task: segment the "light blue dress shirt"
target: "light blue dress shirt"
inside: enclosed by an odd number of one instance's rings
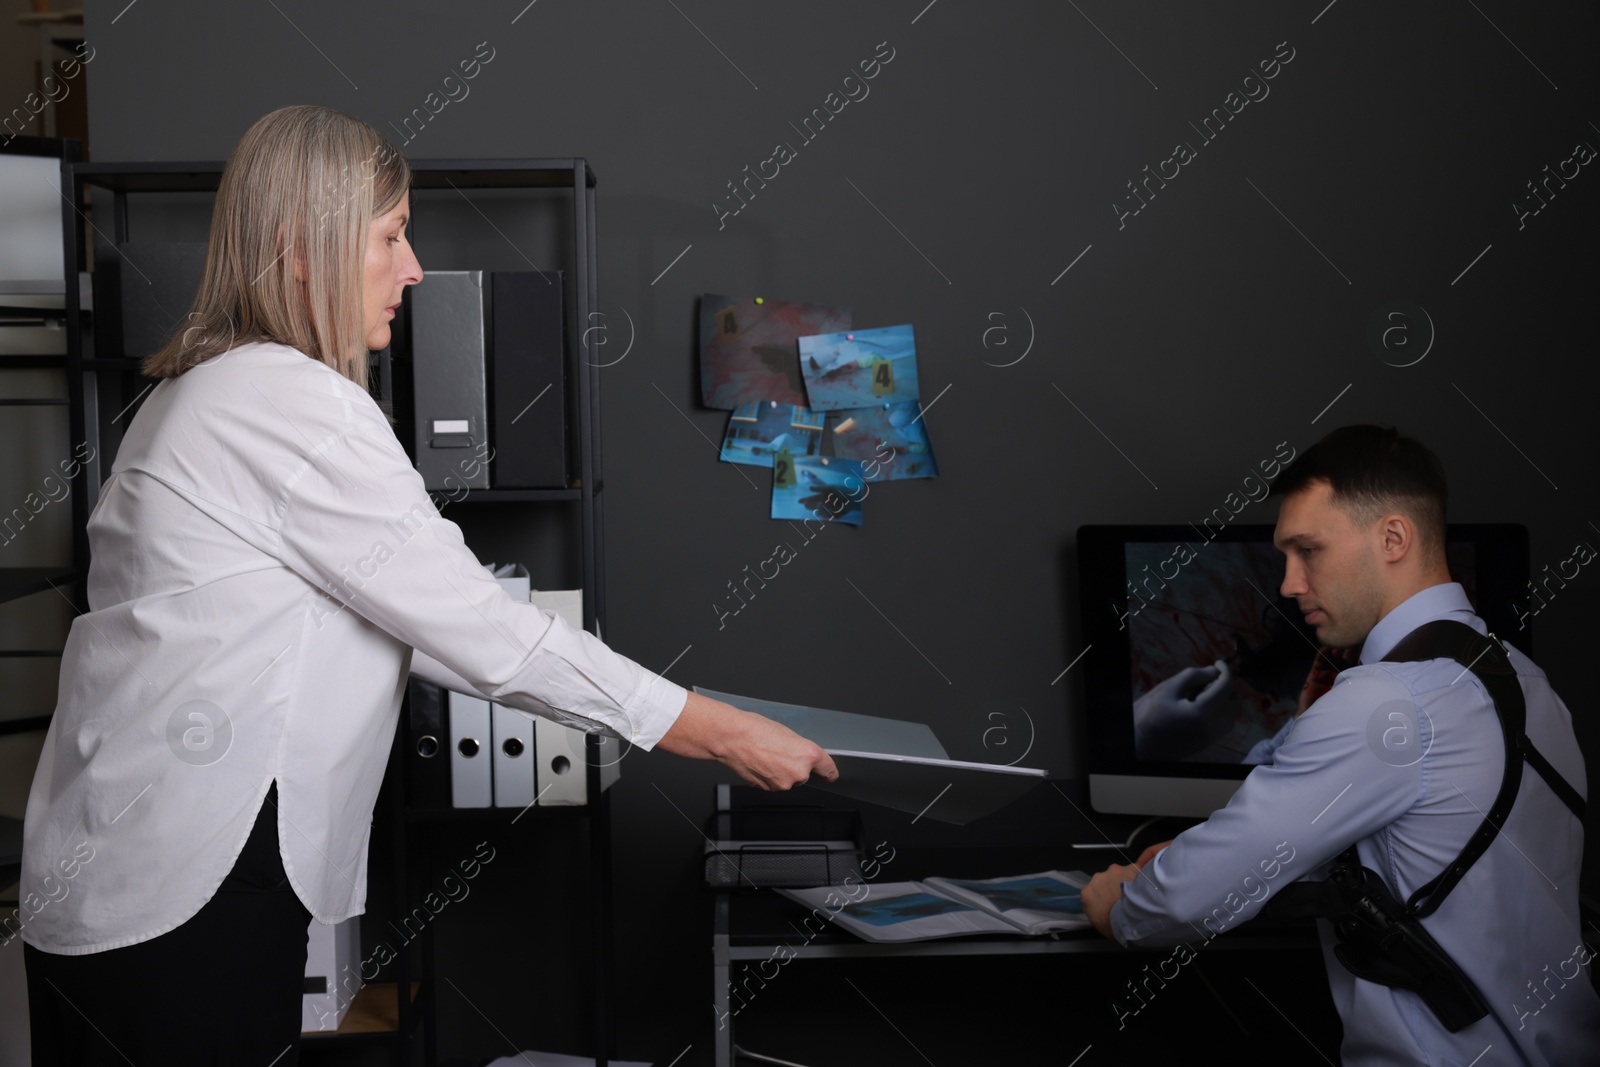
[[[1178,837],[1129,884],[1110,914],[1113,933],[1124,944],[1203,946],[1210,938],[1254,916],[1273,892],[1297,878],[1325,878],[1327,864],[1354,842],[1362,863],[1378,872],[1401,901],[1452,862],[1493,803],[1504,770],[1504,743],[1494,706],[1476,676],[1452,661],[1379,662],[1410,631],[1433,619],[1454,619],[1487,633],[1458,583],[1422,589],[1383,618],[1364,642],[1359,665],[1343,671],[1332,689],[1300,716],[1269,762],[1252,771],[1224,809]],[[1596,939],[1584,944],[1577,904],[1583,840],[1582,825],[1530,765],[1503,831],[1423,926],[1473,981],[1489,1005],[1490,1015],[1452,1035],[1414,993],[1357,979],[1334,957],[1332,923],[1318,920],[1331,992],[1344,1025],[1342,1060],[1346,1066],[1491,1064],[1568,1065],[1600,1062],[1600,1004],[1590,980]],[[1538,667],[1513,647],[1509,653],[1527,700],[1527,735],[1569,783],[1586,793],[1585,766],[1565,707]]]
[[[1286,741],[1296,722],[1295,718],[1289,718],[1274,736],[1257,742],[1248,752],[1241,763],[1251,765],[1259,765],[1271,761],[1278,748]]]

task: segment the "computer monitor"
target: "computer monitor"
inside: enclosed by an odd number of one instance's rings
[[[1204,533],[1190,525],[1083,526],[1077,532],[1083,640],[1081,671],[1086,698],[1090,804],[1101,812],[1204,817],[1225,804],[1254,765],[1251,750],[1295,716],[1300,695],[1314,664],[1332,670],[1355,663],[1323,651],[1293,599],[1280,596],[1285,559],[1272,543],[1273,525],[1240,524]],[[1529,557],[1527,528],[1512,524],[1452,524],[1447,531],[1449,569],[1494,634],[1532,655],[1530,621],[1515,605],[1528,597]],[[1148,731],[1135,736],[1135,704],[1178,694],[1189,698],[1212,682],[1224,702],[1214,707],[1226,727],[1217,739],[1186,748],[1182,737],[1153,742]]]

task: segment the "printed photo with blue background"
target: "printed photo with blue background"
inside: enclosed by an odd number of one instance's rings
[[[820,452],[825,415],[802,406],[771,401],[744,404],[732,411],[719,456],[724,461],[771,468],[776,453],[786,450],[794,456],[815,455]]]
[[[868,488],[862,464],[854,460],[834,457],[796,456],[780,453],[773,464],[774,478],[771,512],[772,519],[818,519],[860,526],[862,520],[862,503],[867,494]]]
[[[938,477],[939,472],[919,400],[912,400],[828,413],[827,417],[832,431],[833,453],[837,456],[859,460],[865,465],[869,482]]]
[[[803,336],[799,338],[800,363],[811,410],[826,411],[865,407],[886,402],[899,402],[920,399],[913,326],[904,325]]]

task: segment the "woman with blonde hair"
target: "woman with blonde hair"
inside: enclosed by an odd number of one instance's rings
[[[824,751],[771,721],[685,691],[539,609],[512,600],[467,549],[457,526],[441,518],[367,386],[368,351],[385,347],[404,288],[424,278],[406,237],[410,172],[402,155],[369,125],[323,107],[287,107],[256,121],[229,156],[217,195],[203,279],[183,331],[144,365],[157,384],[130,425],[90,521],[89,611],[74,621],[63,656],[59,698],[26,808],[22,906],[5,930],[25,943],[35,1064],[291,1064],[295,1062],[308,920],[335,923],[364,911],[368,830],[408,671],[462,692],[683,756],[716,759],[747,781],[771,790],[838,773]]]

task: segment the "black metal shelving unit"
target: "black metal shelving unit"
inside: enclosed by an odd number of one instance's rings
[[[90,556],[85,524],[119,438],[107,433],[110,423],[132,415],[152,383],[139,376],[139,360],[86,343],[76,279],[84,268],[86,223],[108,243],[121,244],[129,240],[130,198],[145,193],[215,193],[221,177],[222,162],[85,163],[64,157],[62,186],[76,209],[64,215],[67,287],[65,306],[69,419],[73,441],[89,441],[99,464],[73,482],[74,568],[58,576],[74,579],[78,608],[86,608],[85,581]],[[598,310],[595,221],[595,175],[583,158],[412,160],[413,190],[570,190],[570,262],[572,283],[564,333],[566,365],[576,384],[576,432],[575,479],[567,488],[530,490],[476,489],[452,506],[482,508],[500,504],[558,504],[578,507],[584,629],[599,634],[605,610],[599,368],[580,355],[581,330]],[[394,1043],[396,1063],[406,1064],[410,1040],[422,1028],[424,1061],[436,1062],[436,991],[433,981],[432,925],[417,939],[420,967],[408,947],[395,958],[393,982],[364,987],[362,994],[394,996],[393,1012],[357,997],[350,1015],[361,1014],[363,1029],[306,1036],[302,1044],[309,1049],[387,1039]],[[603,788],[596,737],[591,734],[586,769],[588,803],[577,813],[588,821],[595,968],[593,1050],[598,1067],[614,1056],[611,1008],[614,985],[611,910],[611,840],[609,792]],[[401,729],[396,732],[381,802],[391,822],[392,877],[398,907],[409,895],[407,840],[413,827],[496,818],[505,808],[450,814],[407,809]],[[386,351],[376,357],[377,398],[391,411],[394,398],[393,366]],[[90,223],[81,207],[95,189],[110,196],[110,228]],[[392,1018],[394,1029],[370,1030],[374,1017]],[[0,582],[41,580],[44,576],[0,575]],[[103,416],[114,404],[121,409],[110,421]],[[551,808],[545,818],[572,817]]]
[[[0,604],[56,589],[64,592],[74,586],[78,573],[75,554],[72,565],[56,567],[0,567]],[[25,136],[11,138],[0,146],[0,154],[58,161],[64,179],[67,168],[81,160],[81,144],[75,140]],[[10,885],[20,873],[22,828],[20,819],[0,818],[0,885]],[[47,322],[64,322],[75,310],[0,304],[0,327]],[[37,353],[0,356],[0,370],[69,370],[69,356],[63,353]],[[51,716],[42,715],[0,720],[0,736],[28,733],[47,729]],[[67,407],[70,421],[71,402],[69,398],[17,398],[6,396],[0,386],[0,407]],[[0,649],[0,659],[61,658],[61,649]],[[62,215],[62,247],[69,263],[75,231],[64,209]],[[77,275],[64,270],[64,285],[71,295],[72,305],[78,304]],[[69,423],[69,434],[76,431]]]
[[[77,570],[75,554],[73,566],[65,568],[0,567],[0,603],[34,594],[74,578]],[[0,326],[49,321],[80,322],[78,277],[68,268],[64,272],[65,300],[62,309],[0,304]],[[12,138],[0,146],[0,154],[58,160],[64,184],[69,167],[77,164],[81,157],[81,144],[75,140],[24,136]],[[6,370],[45,369],[71,370],[70,353],[6,355],[0,358],[0,367]],[[69,373],[69,396],[64,398],[17,398],[0,395],[0,407],[47,406],[68,407],[71,419],[70,377]],[[73,263],[74,241],[81,232],[74,225],[69,213],[62,211],[62,238],[65,263]],[[69,436],[76,441],[77,426],[69,423]],[[3,656],[37,654],[0,652]]]

